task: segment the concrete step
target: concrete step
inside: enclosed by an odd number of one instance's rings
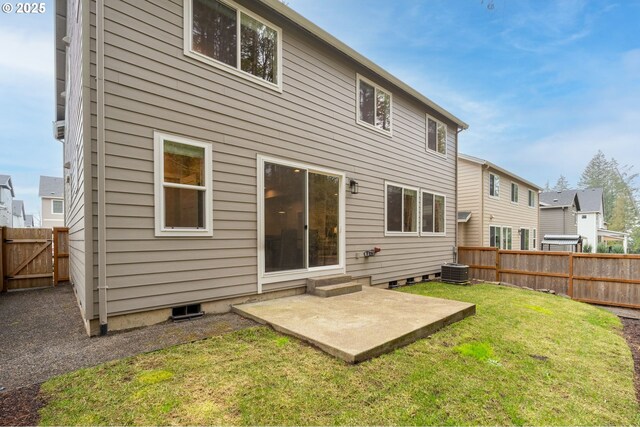
[[[357,282],[349,282],[345,283],[341,283],[330,285],[323,286],[315,288],[312,294],[320,297],[325,298],[348,294],[362,291],[362,285]]]
[[[312,294],[315,288],[351,282],[353,278],[349,275],[342,274],[340,275],[328,276],[324,276],[316,278],[311,278],[307,279],[307,292]]]

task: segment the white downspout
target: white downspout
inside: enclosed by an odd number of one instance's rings
[[[106,215],[105,210],[106,206],[105,183],[105,128],[104,72],[104,0],[96,0],[96,79],[97,101],[97,181],[98,203],[98,291],[100,335],[106,335],[108,331],[107,289],[106,276]]]

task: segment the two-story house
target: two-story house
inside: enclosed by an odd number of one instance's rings
[[[0,227],[13,227],[13,201],[15,194],[12,182],[11,176],[7,175],[0,175]]]
[[[39,187],[39,196],[41,200],[41,227],[45,228],[64,227],[64,185],[63,178],[46,176],[40,176]]]
[[[627,252],[628,240],[628,233],[608,230],[604,213],[604,197],[602,188],[592,188],[594,189],[572,190],[544,192],[540,195],[541,215],[541,230],[542,236],[549,235],[573,235],[580,236],[582,245],[590,247],[592,253],[596,252],[598,244],[603,243],[608,245],[621,244],[625,253]],[[576,246],[560,245],[556,250],[575,250]]]
[[[459,154],[458,169],[458,246],[478,246],[495,247],[508,250],[536,250],[538,246],[539,214],[538,197],[541,187],[489,161],[468,155]]]
[[[152,0],[141,2],[130,0],[57,0],[56,5],[56,64],[58,101],[56,122],[64,124],[65,222],[70,229],[70,275],[89,333],[164,321],[176,307],[195,304],[208,313],[228,309],[230,303],[259,298],[272,298],[304,292],[306,279],[345,273],[367,283],[380,284],[436,274],[443,263],[454,261],[456,240],[456,174],[458,133],[468,125],[277,0]]]

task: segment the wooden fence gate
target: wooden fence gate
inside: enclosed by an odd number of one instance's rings
[[[69,280],[68,255],[68,230],[64,228],[56,228],[52,236],[52,230],[47,228],[6,228],[0,227],[0,278],[3,292],[14,289],[24,289],[51,286],[61,281]]]
[[[68,228],[53,228],[53,272],[54,270],[53,283],[55,287],[60,282],[69,281],[69,251],[68,232]]]

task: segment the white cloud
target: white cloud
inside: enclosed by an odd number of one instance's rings
[[[53,67],[54,49],[52,35],[48,33],[9,27],[0,28],[0,70],[3,74],[14,73],[21,75],[27,74],[31,76],[39,76],[48,77],[53,76]]]

